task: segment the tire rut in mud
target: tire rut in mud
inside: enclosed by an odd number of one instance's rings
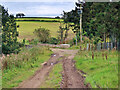
[[[61,83],[61,88],[89,88],[85,85],[84,84],[84,77],[79,74],[74,65],[74,61],[71,59],[67,58],[63,60],[63,79]]]
[[[41,69],[37,70],[35,74],[27,80],[26,80],[19,84],[19,87],[15,87],[18,88],[40,88],[40,85],[45,81],[45,77],[48,76],[49,73],[55,64],[59,63],[61,61],[56,61],[60,58],[59,54],[55,53],[55,55],[54,53],[48,61],[46,66],[45,64]],[[52,62],[52,66],[51,64]]]

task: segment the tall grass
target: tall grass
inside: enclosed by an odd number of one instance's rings
[[[14,87],[18,86],[19,83],[28,78],[29,78],[29,76],[33,75],[36,70],[40,67],[41,67],[41,63],[42,63],[48,60],[50,57],[52,53],[48,48],[42,47],[36,47],[38,46],[34,47],[30,49],[28,49],[24,48],[19,54],[12,54],[4,59],[2,63],[3,64],[2,68],[3,72],[2,77],[2,84],[4,88],[10,87]]]
[[[77,69],[82,70],[86,73],[85,77],[86,75],[85,83],[90,83],[93,89],[94,88],[98,87],[105,88],[118,88],[118,52],[116,51],[94,51],[96,52],[88,51],[79,51],[79,53],[75,56],[74,60],[75,58],[76,62],[75,64]],[[107,54],[107,59],[106,57]]]

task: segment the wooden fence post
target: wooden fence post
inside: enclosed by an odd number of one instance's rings
[[[92,59],[94,59],[94,52],[92,52]]]
[[[89,49],[88,49],[90,52],[90,43],[89,45]]]

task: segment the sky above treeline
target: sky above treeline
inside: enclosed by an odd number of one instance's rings
[[[78,2],[78,0],[0,0],[0,4],[2,4],[6,9],[8,8],[9,15],[10,14],[16,15],[18,13],[24,13],[26,17],[52,17],[61,16],[61,15],[63,12],[63,10],[67,12],[73,10],[71,9],[75,9],[75,2]],[[103,2],[118,1],[120,0],[84,0],[87,2]],[[83,0],[79,0],[81,1]]]
[[[36,0],[33,2],[32,2],[33,0],[28,2],[26,2],[22,0],[16,0],[18,1],[14,0],[10,1],[12,2],[5,0],[7,1],[0,2],[0,4],[2,4],[6,9],[8,8],[9,15],[10,14],[16,15],[18,13],[24,13],[26,17],[52,17],[61,16],[61,15],[63,12],[63,10],[68,12],[69,11],[70,11],[75,8],[75,4],[76,0],[39,0],[39,2],[37,2],[37,0]],[[29,0],[25,0],[27,1]]]

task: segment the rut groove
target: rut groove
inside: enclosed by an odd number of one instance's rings
[[[46,66],[45,64],[41,69],[40,69],[37,71],[36,72],[34,75],[27,80],[26,80],[21,83],[20,83],[19,87],[16,88],[40,88],[40,84],[41,86],[43,82],[44,84],[45,79],[49,74],[49,73],[52,69],[54,65],[60,62],[64,63],[63,64],[63,70],[62,74],[63,78],[61,84],[60,83],[60,88],[87,88],[86,84],[85,86],[84,83],[84,77],[81,77],[83,76],[79,74],[74,65],[74,61],[73,59],[76,54],[79,51],[77,50],[71,50],[61,49],[51,48],[51,49],[54,53],[48,61]],[[62,60],[59,60],[59,58],[61,58],[62,56]],[[52,63],[53,65],[50,64]]]
[[[49,60],[48,59],[47,65],[43,66],[40,70],[36,71],[36,73],[31,77],[27,80],[26,80],[21,83],[20,83],[19,87],[16,88],[40,88],[40,86],[45,80],[45,76],[46,78],[53,67],[55,63],[56,65],[58,62],[59,61],[55,61],[59,58],[60,58],[59,54],[55,53],[56,54],[53,54]],[[50,64],[53,63],[53,65]]]

